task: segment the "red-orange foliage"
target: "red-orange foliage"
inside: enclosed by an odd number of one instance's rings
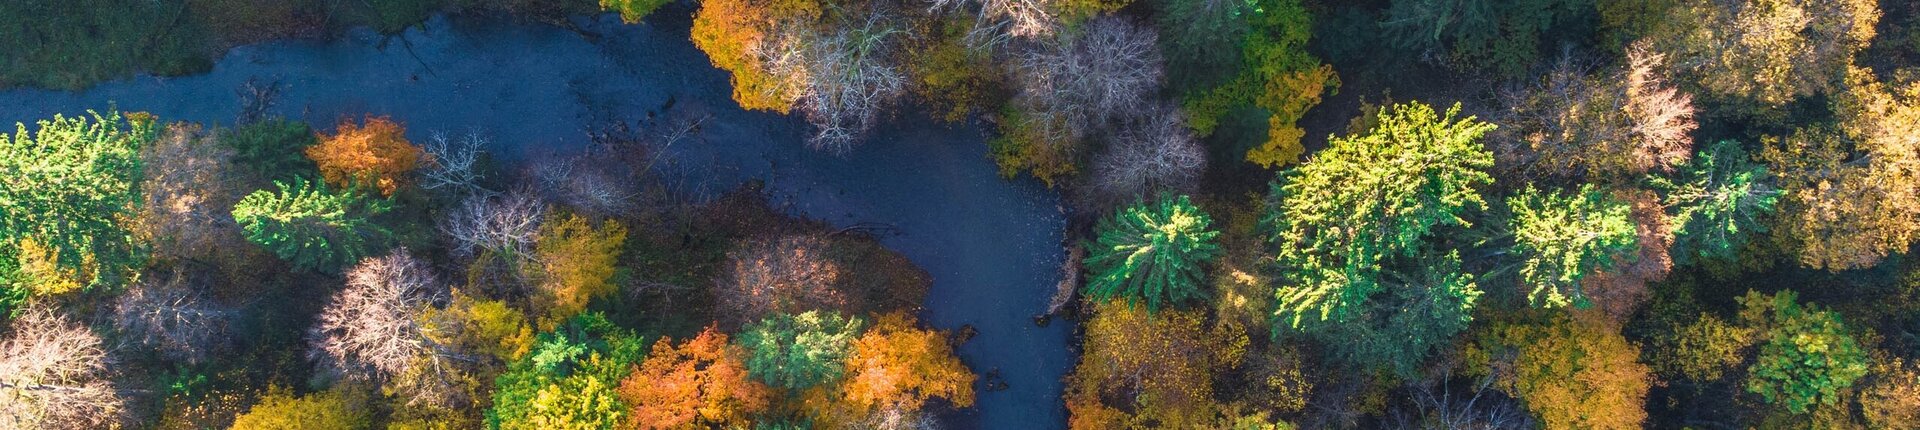
[[[320,143],[306,149],[306,155],[315,162],[327,184],[337,187],[346,187],[354,185],[369,185],[388,195],[407,182],[407,174],[421,165],[426,157],[422,149],[406,140],[402,126],[385,117],[367,117],[363,124],[357,126],[350,120],[342,120],[333,136],[320,135]]]
[[[727,342],[729,337],[710,326],[694,338],[676,347],[665,336],[656,342],[646,360],[634,368],[618,389],[619,397],[631,408],[622,428],[637,429],[693,429],[741,427],[749,424],[749,416],[766,409],[770,400],[770,389],[750,378],[743,363],[744,350]]]
[[[879,316],[876,324],[857,340],[847,366],[848,376],[843,388],[846,399],[866,408],[888,408],[917,411],[930,397],[945,398],[958,407],[972,406],[974,393],[971,386],[976,376],[954,355],[952,347],[940,332],[917,328],[912,318],[900,311]]]
[[[756,320],[774,312],[797,313],[812,310],[849,311],[850,297],[839,288],[847,272],[842,265],[827,254],[832,244],[818,235],[789,235],[771,239],[746,240],[729,253],[727,265],[714,290],[715,298],[720,308],[723,321],[729,326]]]

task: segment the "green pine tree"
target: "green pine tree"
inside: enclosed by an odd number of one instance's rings
[[[155,138],[154,119],[141,113],[125,117],[111,110],[104,114],[90,111],[87,117],[56,116],[39,122],[33,134],[21,123],[12,137],[0,133],[0,257],[13,259],[24,258],[23,243],[31,242],[58,273],[74,278],[63,281],[90,287],[122,281],[140,264],[141,251],[124,221],[132,217],[143,197],[138,185],[142,176],[139,149]],[[0,287],[25,288],[41,280],[24,279],[26,262],[12,261],[0,265]]]
[[[1536,306],[1551,308],[1572,305],[1583,308],[1591,305],[1580,286],[1580,280],[1593,271],[1611,268],[1619,257],[1628,256],[1638,247],[1636,226],[1630,218],[1631,206],[1586,183],[1572,195],[1538,191],[1530,185],[1508,201],[1512,216],[1511,223],[1514,236],[1513,254],[1521,257],[1519,270],[1523,284],[1530,288],[1528,300]]]
[[[826,311],[809,311],[798,315],[777,313],[746,328],[735,340],[748,351],[747,368],[751,375],[772,386],[795,390],[800,390],[837,380],[843,376],[845,358],[851,353],[852,345],[864,328],[864,321],[857,317],[845,317],[836,312]]]
[[[1219,233],[1210,229],[1211,217],[1190,202],[1187,196],[1163,196],[1151,203],[1139,203],[1122,209],[1101,222],[1097,242],[1088,244],[1088,258],[1083,262],[1092,276],[1087,283],[1087,294],[1098,301],[1124,297],[1129,304],[1144,304],[1151,311],[1202,297],[1203,265],[1215,258],[1220,250],[1214,239]]]
[[[1755,233],[1766,232],[1766,223],[1761,219],[1773,211],[1781,191],[1768,183],[1768,173],[1764,165],[1752,162],[1736,141],[1719,141],[1698,154],[1692,165],[1681,171],[1678,180],[1657,176],[1650,177],[1649,182],[1663,193],[1664,204],[1673,214],[1670,227],[1675,233],[1673,255],[1678,263],[1685,263],[1693,258],[1718,259],[1732,259],[1737,251]]]
[[[291,184],[275,181],[279,191],[259,190],[243,198],[234,208],[233,216],[243,229],[248,240],[271,249],[276,255],[302,269],[332,271],[353,263],[385,247],[392,235],[389,230],[374,223],[370,217],[389,211],[391,203],[383,199],[371,198],[357,190],[350,189],[334,191],[321,182],[298,178]]]

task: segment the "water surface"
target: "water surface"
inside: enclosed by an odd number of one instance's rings
[[[731,99],[726,73],[715,69],[687,39],[688,10],[671,6],[643,25],[622,25],[613,17],[576,19],[582,32],[495,19],[436,18],[397,37],[382,37],[362,29],[332,41],[279,41],[235,48],[205,74],[182,77],[139,77],[106,83],[79,93],[23,89],[0,92],[0,124],[33,121],[56,113],[77,114],[114,103],[124,111],[150,111],[165,120],[230,125],[241,108],[237,91],[250,80],[281,83],[282,92],[271,112],[326,127],[343,118],[383,114],[407,125],[410,139],[426,139],[434,132],[480,132],[494,138],[492,151],[511,159],[541,151],[579,148],[587,142],[586,129],[607,120],[637,120],[670,104],[673,110],[711,116],[699,139],[670,149],[679,176],[706,189],[726,189],[753,179],[764,180],[775,199],[803,214],[840,225],[879,223],[897,227],[900,233],[882,239],[932,274],[934,281],[922,317],[935,328],[954,329],[970,323],[979,335],[958,350],[962,359],[982,376],[996,369],[1009,386],[1005,391],[979,391],[976,408],[943,418],[953,428],[1048,429],[1065,427],[1060,378],[1072,364],[1067,320],[1036,328],[1030,318],[1043,310],[1056,282],[1064,223],[1057,196],[1030,180],[1003,181],[987,158],[983,132],[975,126],[937,124],[913,113],[903,114],[874,133],[872,139],[843,157],[805,149],[806,124],[775,114],[741,111]]]

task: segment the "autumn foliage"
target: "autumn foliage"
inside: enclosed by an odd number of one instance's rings
[[[423,164],[427,157],[422,149],[406,140],[402,126],[386,117],[368,117],[358,126],[350,120],[343,120],[334,134],[321,136],[320,143],[305,150],[307,156],[316,163],[326,183],[335,187],[370,186],[388,195],[410,182],[408,174]]]
[[[885,408],[917,410],[930,398],[945,398],[959,408],[971,406],[974,398],[972,385],[976,377],[956,356],[943,333],[914,327],[914,320],[905,313],[896,312],[880,316],[873,327],[854,342],[852,355],[848,359],[848,375],[843,387],[845,398],[852,403],[870,408]]]
[[[671,338],[662,338],[654,344],[647,359],[634,368],[618,389],[619,396],[631,409],[623,424],[624,429],[684,429],[729,428],[748,424],[750,416],[769,408],[771,389],[749,377],[743,361],[745,352],[742,348],[729,344],[727,335],[710,326],[697,336],[676,346]]]

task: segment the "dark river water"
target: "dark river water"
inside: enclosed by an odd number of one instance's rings
[[[900,230],[883,240],[930,272],[935,280],[922,317],[935,328],[954,329],[970,323],[979,334],[958,350],[963,360],[982,376],[996,369],[1009,386],[1001,391],[980,390],[976,407],[944,418],[949,427],[967,429],[1052,429],[1065,427],[1061,378],[1074,360],[1068,347],[1071,320],[1037,328],[1030,318],[1045,309],[1064,256],[1059,246],[1065,223],[1057,196],[1031,180],[1002,180],[987,157],[983,131],[976,126],[939,124],[913,113],[900,114],[847,156],[835,156],[805,149],[806,124],[796,119],[768,113],[742,111],[731,99],[728,78],[688,41],[688,10],[671,6],[643,25],[623,25],[611,17],[575,20],[590,37],[553,26],[515,23],[496,19],[438,18],[394,38],[359,30],[333,41],[282,41],[234,48],[206,74],[182,77],[137,77],[100,85],[79,93],[24,89],[0,92],[0,125],[31,121],[57,113],[74,114],[115,104],[123,111],[150,111],[165,120],[231,124],[241,108],[236,91],[252,78],[284,86],[272,113],[328,127],[341,118],[386,114],[406,125],[411,138],[422,141],[437,131],[457,134],[476,131],[493,137],[494,152],[511,159],[535,152],[583,147],[590,123],[642,117],[671,103],[676,112],[710,115],[700,139],[671,148],[672,175],[705,189],[724,190],[753,179],[765,180],[773,198],[808,216],[839,224],[884,223]]]

